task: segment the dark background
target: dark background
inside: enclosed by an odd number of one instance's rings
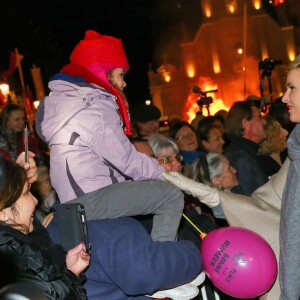
[[[44,85],[47,94],[47,83],[50,77],[59,71],[61,67],[69,63],[69,56],[73,48],[83,37],[86,29],[92,29],[104,34],[111,35],[122,39],[131,69],[125,77],[127,84],[126,92],[131,105],[150,99],[149,84],[147,74],[149,68],[156,70],[167,57],[163,54],[169,51],[168,62],[178,66],[179,60],[180,44],[183,38],[182,34],[183,22],[185,23],[187,35],[191,38],[196,31],[201,22],[200,0],[186,0],[182,1],[170,0],[38,0],[11,0],[9,1],[1,1],[1,24],[2,29],[0,47],[0,71],[7,69],[9,62],[9,51],[18,48],[20,54],[24,55],[22,66],[26,85],[30,86],[34,94],[34,88],[29,69],[34,65],[41,68]],[[17,71],[8,79],[12,89],[18,94],[22,94],[18,73]]]

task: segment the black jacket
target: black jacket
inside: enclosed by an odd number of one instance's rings
[[[65,258],[65,254],[61,246],[53,244],[47,232],[40,223],[35,222],[34,226],[34,230],[31,234],[26,235],[19,231],[6,225],[0,224],[0,287],[18,281],[27,281],[37,286],[44,291],[47,299],[86,299],[86,294],[81,282],[83,278],[76,276],[66,268]]]
[[[239,181],[239,185],[231,190],[232,192],[241,194],[249,196],[255,190],[262,185],[268,181],[268,177],[263,168],[261,167],[257,153],[259,146],[258,144],[242,137],[235,137],[229,136],[230,143],[225,149],[224,153],[230,162],[230,163],[237,171],[237,177]]]

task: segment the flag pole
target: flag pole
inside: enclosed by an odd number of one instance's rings
[[[25,85],[24,80],[22,68],[21,63],[22,62],[17,60],[19,60],[19,53],[18,48],[15,48],[16,58],[18,63],[17,67],[18,66],[19,75],[21,83],[23,95],[23,101],[25,101],[26,93]]]
[[[15,48],[15,50],[19,75],[21,83],[23,95],[23,101],[25,109],[29,127],[31,131],[33,131],[33,127],[34,117],[31,106],[30,100],[27,96],[28,94],[26,91],[26,89],[23,74],[21,63],[22,58],[23,58],[19,53],[18,48]]]

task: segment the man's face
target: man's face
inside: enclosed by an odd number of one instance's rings
[[[243,136],[248,139],[256,143],[260,143],[262,140],[266,138],[266,134],[264,128],[265,124],[265,120],[261,118],[261,114],[259,109],[257,107],[253,106],[252,107],[252,118],[249,120],[245,121],[244,126],[245,131]]]
[[[159,121],[158,119],[156,120],[151,120],[147,122],[140,122],[138,121],[136,122],[138,131],[139,134],[145,136],[153,136],[159,134]]]
[[[223,135],[221,130],[222,129],[213,127],[213,128],[210,129],[208,137],[208,141],[202,140],[202,143],[205,148],[207,151],[208,152],[213,152],[221,154],[223,153],[223,146],[225,143],[223,139]]]

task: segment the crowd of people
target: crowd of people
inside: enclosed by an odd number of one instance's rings
[[[201,238],[193,226],[182,217],[183,213],[205,234],[220,227],[238,226],[250,229],[264,237],[273,249],[279,263],[279,279],[261,299],[299,300],[300,294],[299,240],[297,233],[300,227],[299,208],[297,194],[299,178],[299,137],[300,107],[300,56],[288,67],[287,90],[283,96],[273,102],[266,113],[261,112],[260,103],[249,98],[234,102],[228,112],[202,118],[192,125],[182,120],[173,121],[168,132],[160,133],[159,121],[162,112],[155,106],[143,104],[134,108],[129,107],[124,91],[126,84],[123,77],[130,68],[122,44],[119,39],[89,30],[71,53],[70,62],[49,80],[50,94],[42,100],[36,113],[35,131],[29,134],[29,161],[25,161],[24,144],[25,113],[22,108],[12,103],[2,108],[0,116],[0,280],[0,287],[18,282],[28,282],[48,299],[163,299],[197,299],[203,271],[201,252]],[[91,253],[82,243],[65,253],[60,245],[61,239],[56,209],[67,203],[80,203],[84,205],[91,248]],[[214,300],[213,287],[210,282],[206,282],[209,297]],[[230,298],[220,292],[221,300]]]

